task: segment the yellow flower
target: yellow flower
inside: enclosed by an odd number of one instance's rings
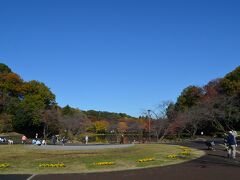
[[[10,164],[6,163],[2,163],[1,165],[0,163],[0,168],[5,168],[10,167]]]
[[[137,162],[141,162],[142,163],[143,162],[154,161],[154,158],[143,158],[145,159],[141,159],[137,160]]]
[[[38,165],[40,166],[38,167],[45,167],[43,168],[48,167],[58,167],[56,168],[60,167],[64,167],[66,166],[62,163],[54,163],[56,164],[52,163],[51,164],[45,163],[46,164],[43,163]]]
[[[167,156],[167,157],[171,159],[175,159],[176,158],[176,154],[171,154]]]
[[[100,165],[98,166],[105,165],[114,165],[116,163],[112,162],[95,162],[97,163],[93,163],[93,165]]]

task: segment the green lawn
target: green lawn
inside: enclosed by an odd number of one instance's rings
[[[95,150],[61,151],[45,150],[32,149],[28,146],[24,145],[0,145],[0,152],[1,156],[0,161],[0,165],[4,163],[10,164],[10,166],[6,168],[0,168],[0,173],[18,174],[31,173],[35,174],[44,173],[75,173],[90,172],[107,171],[142,168],[157,166],[162,166],[179,163],[200,157],[200,156],[204,155],[204,152],[198,150],[192,149],[190,155],[180,155],[180,153],[184,151],[178,146],[159,144],[140,144],[133,147],[117,149]],[[61,168],[51,167],[38,167],[42,163],[64,163],[65,167]],[[105,166],[98,166],[93,164],[98,162],[113,162],[116,164]],[[136,161],[140,160],[145,158],[154,158],[154,161],[144,162],[140,163]],[[168,158],[167,156],[171,154],[175,154],[178,156],[175,158]]]

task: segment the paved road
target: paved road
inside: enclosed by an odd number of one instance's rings
[[[240,180],[240,159],[238,154],[236,162],[226,158],[226,153],[221,146],[218,145],[216,151],[206,151],[206,154],[207,155],[193,161],[181,164],[169,166],[152,168],[136,170],[122,171],[103,173],[79,174],[66,174],[44,175],[28,176],[24,175],[20,176],[19,175],[5,176],[0,176],[1,180],[22,179],[26,178],[34,180],[83,180],[106,180],[110,179],[119,180],[136,180],[134,179],[143,180],[160,180],[189,180],[209,180],[207,179],[216,180]],[[190,142],[182,144],[188,146],[204,150],[206,146],[200,142]]]

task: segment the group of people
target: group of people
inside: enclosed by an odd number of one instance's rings
[[[38,138],[38,133],[36,133],[35,138],[31,140],[33,141],[31,143],[34,145],[38,145],[39,146],[43,145],[47,145],[47,141],[44,139],[42,140]],[[28,139],[24,134],[21,138],[21,140],[22,144],[26,144]]]
[[[36,133],[35,138],[31,140],[33,141],[28,140],[27,136],[25,135],[24,134],[21,138],[21,143],[24,144],[31,143],[31,144],[40,146],[43,145],[47,145],[47,143],[46,139],[42,139],[38,137],[38,133]],[[59,142],[64,146],[68,141],[68,140],[64,135],[60,140],[58,135],[52,135],[51,140],[51,144],[55,145]],[[88,144],[89,139],[88,135],[86,135],[84,141],[85,139],[85,144]],[[6,138],[4,138],[0,137],[0,142],[7,142]]]
[[[42,140],[38,138],[38,133],[36,133],[35,139],[32,140],[32,144],[35,145],[41,146],[42,145],[47,145],[47,141],[44,139]],[[58,141],[58,137],[55,135],[53,135],[51,141],[51,142],[54,146]],[[22,144],[26,144],[27,140],[27,138],[24,134],[21,139],[22,143]],[[61,140],[62,145],[66,145],[64,144],[68,141],[67,140],[64,136]]]
[[[8,142],[6,141],[8,140],[4,137],[0,137],[0,143]]]
[[[58,141],[58,136],[56,135],[52,135],[51,141],[53,145],[57,145],[56,144],[59,140]],[[68,140],[64,135],[61,140],[60,140],[63,146],[67,143]]]
[[[38,139],[33,139],[32,142],[33,145],[41,146],[42,145],[47,145],[47,143],[45,139],[42,140]]]
[[[230,159],[235,159],[236,157],[237,140],[237,136],[238,136],[236,131],[232,130],[228,131],[228,132],[224,134],[224,143],[225,149],[227,152],[227,157]],[[205,143],[207,146],[209,150],[211,150],[215,151],[215,143],[213,138],[212,140],[208,141],[205,142]],[[203,135],[203,133],[200,134]]]

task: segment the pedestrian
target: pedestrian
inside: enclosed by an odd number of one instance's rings
[[[86,134],[85,139],[85,144],[88,144],[88,136]]]
[[[42,145],[47,145],[46,140],[44,138],[42,141]]]
[[[124,135],[122,133],[120,140],[120,144],[124,144]]]
[[[21,139],[22,140],[22,144],[26,144],[27,138],[24,134]]]
[[[57,144],[56,143],[56,141],[57,139],[55,135],[53,135],[51,140],[53,145]]]
[[[235,134],[231,131],[229,131],[228,134],[227,138],[228,152],[228,158],[235,159],[236,157],[236,151],[237,143]]]
[[[66,138],[64,136],[61,141],[63,146],[64,146],[66,142]]]

